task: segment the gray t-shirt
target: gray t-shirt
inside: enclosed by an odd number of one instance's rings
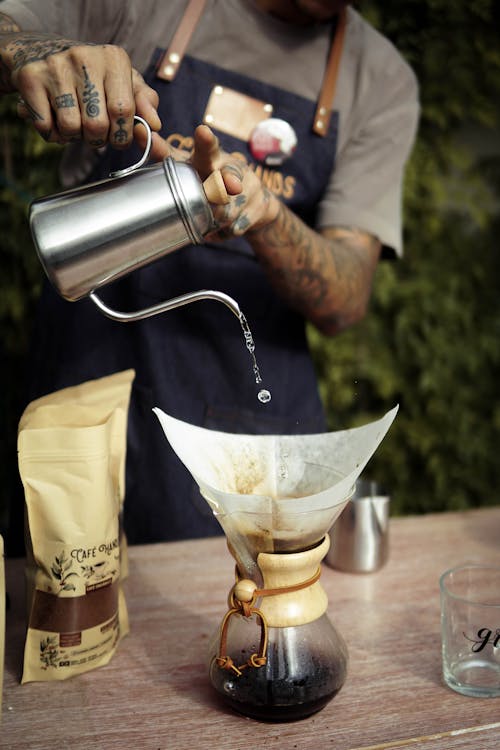
[[[352,8],[348,8],[346,32],[334,104],[341,115],[335,167],[317,213],[317,229],[332,226],[352,226],[371,233],[398,254],[402,253],[401,228],[402,181],[404,165],[414,140],[419,110],[417,81],[411,69],[391,43],[373,28]],[[330,25],[294,26],[260,11],[252,0],[208,0],[206,8],[189,44],[188,52],[192,57],[225,67],[315,101],[319,94],[330,43]],[[105,0],[1,0],[0,11],[14,19],[23,30],[51,32],[82,41],[119,44],[127,50],[135,67],[143,73],[156,47],[167,47],[182,16],[187,0],[170,0],[166,4],[155,0]]]

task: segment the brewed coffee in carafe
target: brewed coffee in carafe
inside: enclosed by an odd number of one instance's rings
[[[328,617],[328,599],[320,581],[321,563],[329,548],[329,530],[347,503],[357,479],[389,428],[397,412],[397,406],[380,420],[351,430],[313,435],[271,436],[229,434],[194,426],[173,418],[158,409],[154,408],[170,444],[192,475],[226,535],[229,549],[236,562],[236,581],[229,592],[228,609],[210,645],[210,680],[216,691],[231,708],[251,718],[274,721],[288,721],[305,717],[323,708],[341,689],[347,674],[348,654],[345,642]]]
[[[346,679],[348,658],[346,644],[326,614],[328,600],[319,580],[320,563],[328,549],[328,535],[320,544],[307,551],[292,553],[258,553],[258,567],[264,581],[262,588],[252,587],[249,579],[240,579],[231,590],[229,610],[210,646],[210,678],[213,686],[231,708],[252,718],[279,721],[299,719],[318,711],[336,695]]]

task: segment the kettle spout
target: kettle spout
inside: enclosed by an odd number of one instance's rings
[[[117,311],[107,306],[95,292],[90,292],[89,297],[104,315],[113,320],[120,322],[132,322],[137,321],[195,302],[205,300],[214,300],[224,303],[240,321],[242,317],[242,314],[238,303],[231,297],[223,292],[211,290],[202,290],[197,292],[188,293],[147,308],[133,312],[123,312]]]

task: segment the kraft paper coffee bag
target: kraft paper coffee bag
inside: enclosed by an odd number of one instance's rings
[[[64,679],[107,663],[113,655],[119,641],[128,631],[127,609],[121,585],[123,560],[120,551],[120,514],[125,488],[125,460],[128,407],[133,371],[128,371],[52,394],[29,405],[20,422],[18,442],[19,468],[25,491],[27,528],[28,580],[30,605],[22,681]]]
[[[76,386],[62,389],[33,401],[27,406],[19,422],[19,433],[24,429],[33,429],[41,427],[60,426],[82,427],[100,424],[117,410],[123,411],[126,417],[128,413],[132,383],[135,376],[134,370],[127,370],[106,377],[85,382]],[[117,423],[117,428],[112,437],[111,460],[111,468],[122,508],[125,494],[126,429]],[[120,539],[121,545],[121,578],[125,578],[128,573],[128,563],[126,539],[121,529]],[[25,541],[29,550],[29,540]]]

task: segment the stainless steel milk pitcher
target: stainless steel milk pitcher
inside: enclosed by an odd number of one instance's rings
[[[387,560],[389,551],[389,530],[390,498],[375,482],[364,479],[358,479],[353,496],[330,531],[331,546],[325,561],[332,567],[345,572],[366,573],[375,571],[382,567]]]
[[[228,199],[220,172],[213,173],[203,184],[192,165],[168,157],[159,163],[143,167],[148,160],[152,140],[150,127],[141,117],[134,117],[146,128],[148,139],[144,154],[136,164],[114,173],[107,179],[36,200],[30,205],[30,228],[40,261],[50,281],[63,298],[73,302],[88,295],[106,316],[124,322],[139,320],[191,302],[208,298],[224,302],[239,317],[240,311],[236,301],[221,292],[206,290],[187,294],[140,311],[120,312],[107,307],[95,292],[99,288],[188,244],[199,244],[215,225],[210,203],[226,203]]]

